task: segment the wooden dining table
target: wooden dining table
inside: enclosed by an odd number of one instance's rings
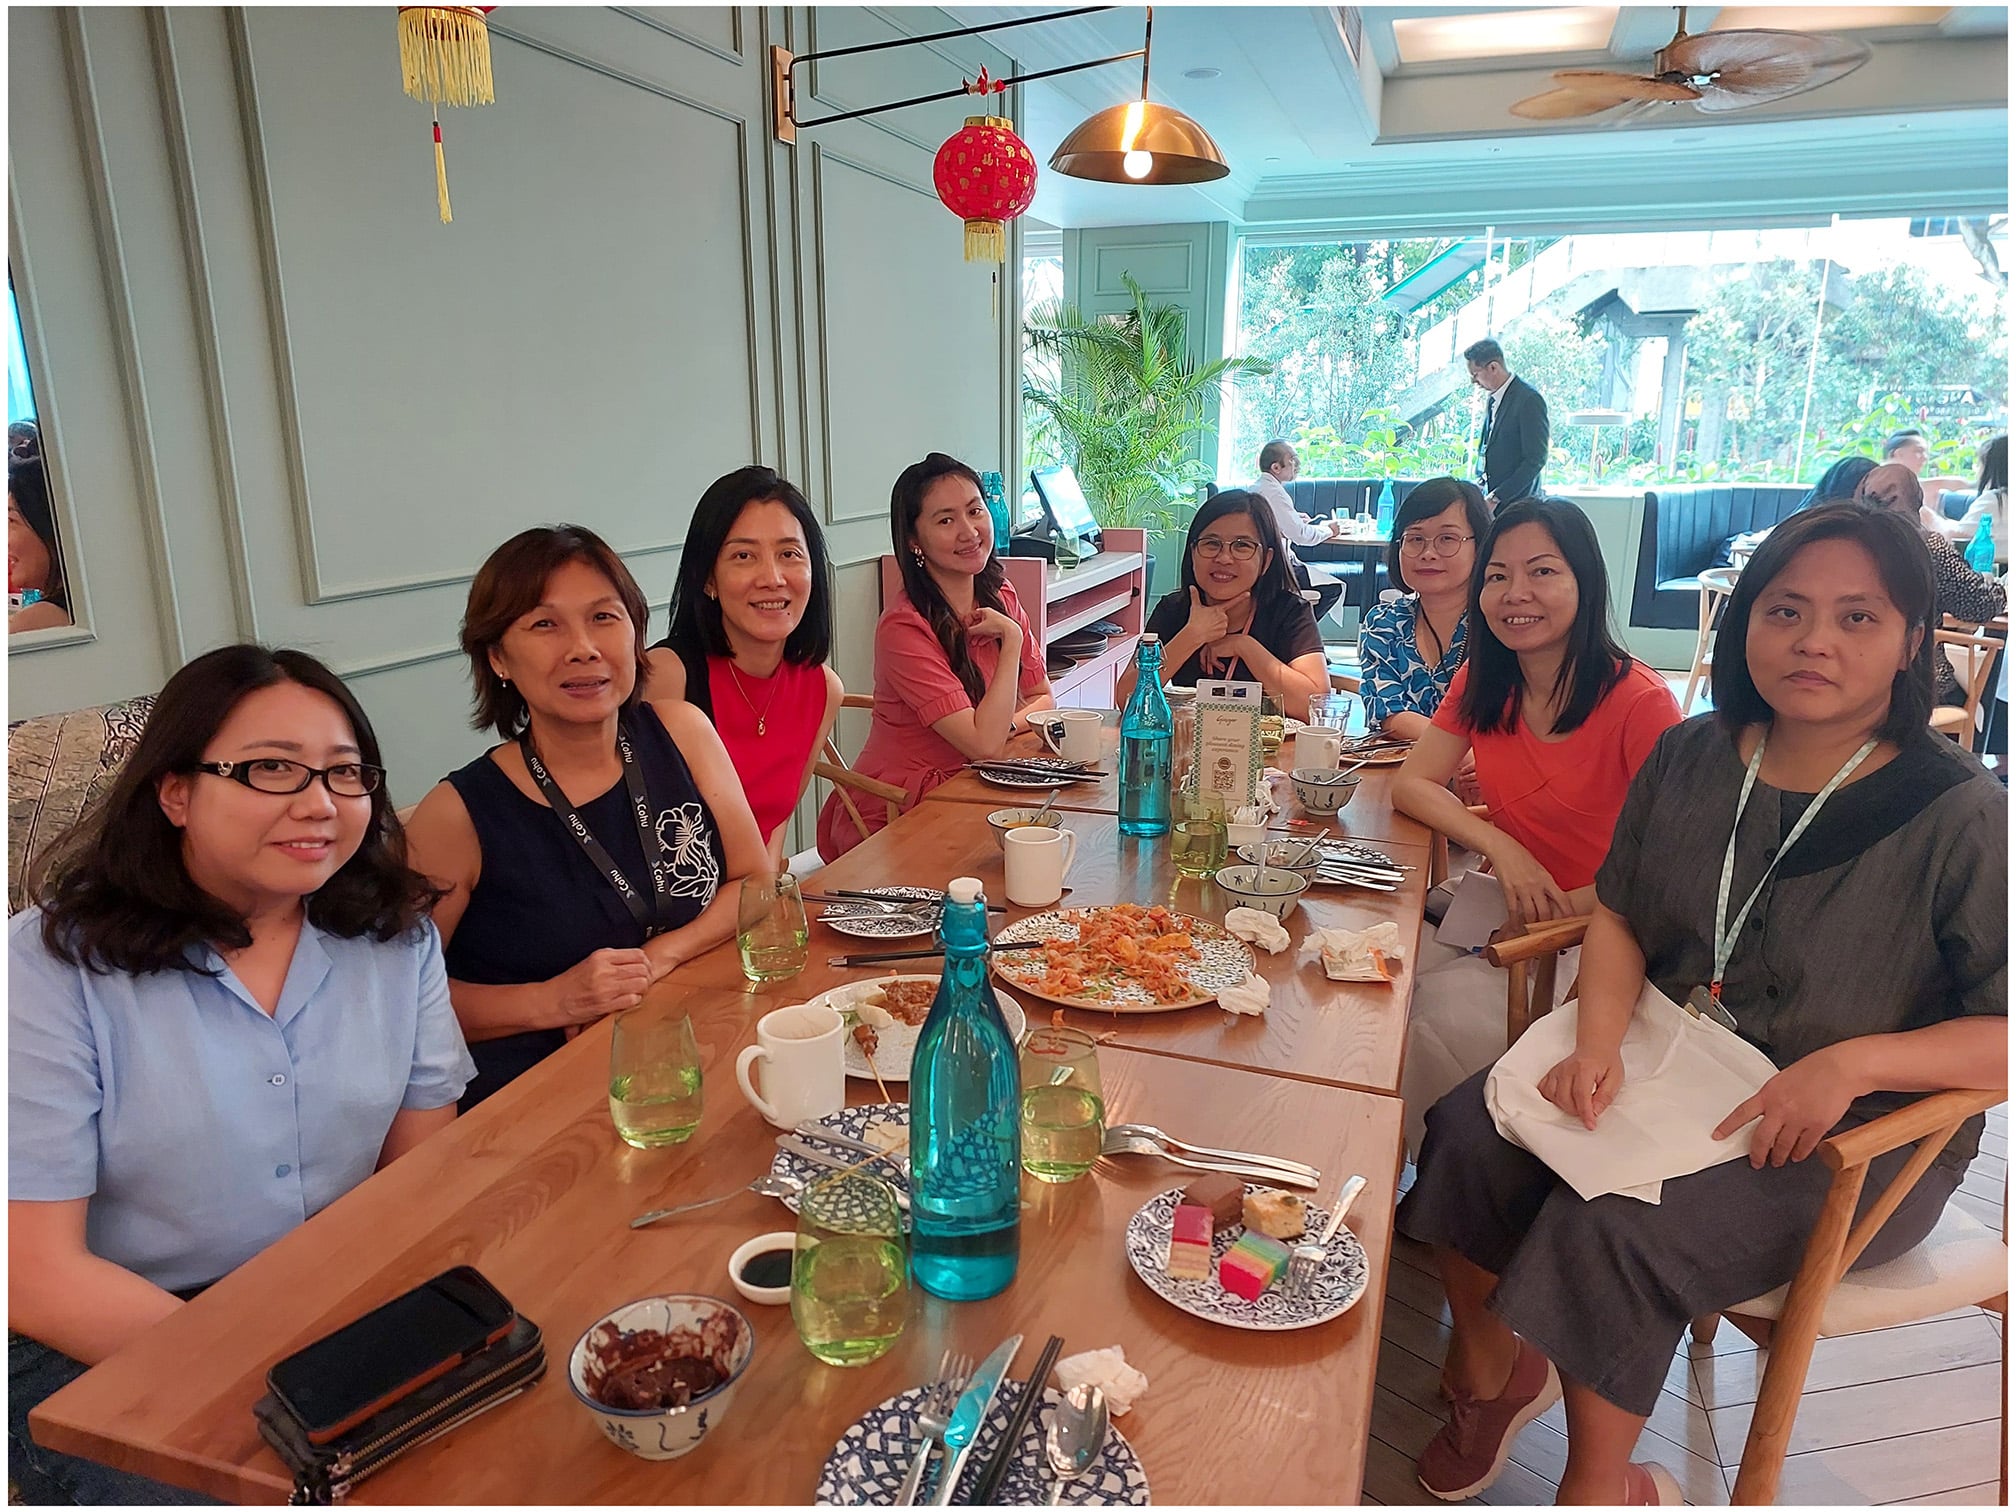
[[[356,1487],[351,1499],[367,1503],[809,1503],[831,1448],[850,1424],[897,1393],[926,1381],[948,1347],[978,1358],[1012,1331],[1025,1336],[1011,1376],[1026,1377],[1047,1335],[1060,1334],[1066,1354],[1118,1345],[1150,1385],[1115,1428],[1135,1449],[1157,1502],[1303,1504],[1355,1501],[1365,1466],[1399,1163],[1400,1101],[1389,1096],[1114,1047],[1099,1052],[1107,1104],[1115,1117],[1157,1123],[1202,1143],[1258,1150],[1318,1165],[1327,1199],[1347,1172],[1369,1181],[1350,1223],[1366,1247],[1371,1276],[1362,1300],[1341,1318],[1294,1332],[1252,1333],[1201,1320],[1160,1299],[1130,1269],[1122,1236],[1132,1213],[1185,1175],[1154,1157],[1109,1158],[1076,1183],[1053,1186],[1023,1178],[1020,1270],[1007,1290],[990,1300],[955,1305],[914,1291],[907,1330],[883,1358],[853,1370],[819,1364],[797,1340],[788,1308],[739,1302],[725,1268],[741,1241],[793,1225],[785,1208],[753,1194],[638,1231],[627,1220],[646,1209],[737,1189],[770,1165],[776,1134],[736,1091],[733,1056],[754,1038],[755,998],[741,991],[662,983],[638,1013],[691,1013],[702,1052],[705,1111],[696,1137],[680,1147],[636,1151],[617,1140],[606,1103],[611,1027],[605,1019],[452,1126],[340,1199],[37,1408],[31,1419],[37,1442],[231,1501],[280,1502],[290,1477],[255,1430],[252,1408],[273,1362],[449,1266],[474,1264],[543,1330],[550,1368],[534,1389],[420,1447]],[[755,1332],[755,1358],[703,1444],[679,1461],[648,1463],[609,1442],[568,1385],[568,1357],[578,1338],[605,1313],[640,1296],[699,1292],[738,1301]],[[875,1099],[872,1083],[849,1083],[854,1101]]]

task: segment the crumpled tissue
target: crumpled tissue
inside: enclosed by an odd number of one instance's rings
[[[1269,1005],[1271,990],[1267,980],[1255,973],[1249,973],[1243,981],[1219,991],[1217,1000],[1222,1008],[1231,1013],[1256,1016],[1263,1015]]]
[[[1225,914],[1224,923],[1227,930],[1239,938],[1267,950],[1271,954],[1278,954],[1290,944],[1289,933],[1278,919],[1262,910],[1248,907],[1234,907]]]
[[[1126,1363],[1122,1347],[1118,1345],[1058,1359],[1055,1368],[1055,1378],[1061,1391],[1069,1391],[1075,1384],[1088,1383],[1098,1386],[1104,1394],[1111,1415],[1117,1417],[1125,1414],[1148,1387],[1148,1377]]]
[[[1314,955],[1320,959],[1326,974],[1331,980],[1391,982],[1400,969],[1402,958],[1398,926],[1389,920],[1361,931],[1333,928],[1312,931],[1305,941],[1304,958]]]

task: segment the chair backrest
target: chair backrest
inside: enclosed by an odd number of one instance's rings
[[[814,775],[831,783],[859,834],[866,835],[870,831],[853,797],[856,793],[882,802],[886,811],[886,822],[894,822],[907,795],[904,789],[854,772],[841,753],[833,733],[829,732],[821,752],[822,759],[813,766]],[[872,709],[874,700],[870,695],[847,693],[842,698],[842,709]]]
[[[1986,692],[1997,654],[2006,649],[2006,638],[1989,634],[1986,626],[1962,624],[1948,617],[1946,625],[1935,631],[1936,655],[1948,655],[1947,647],[1953,648],[1951,656],[1960,685],[1966,693],[1964,708],[1966,719],[1965,729],[1970,735]]]
[[[1646,492],[1638,571],[1631,622],[1650,624],[1651,597],[1659,583],[1696,575],[1711,564],[1717,548],[1731,536],[1772,527],[1794,512],[1808,490],[1794,486],[1719,485],[1663,488]]]
[[[136,745],[154,704],[154,696],[148,695],[113,704],[33,717],[11,724],[8,735],[8,911],[10,915],[32,904],[34,869],[51,844],[73,825],[109,787]]]

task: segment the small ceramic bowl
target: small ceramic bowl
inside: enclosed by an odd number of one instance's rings
[[[742,1273],[745,1266],[759,1255],[780,1252],[788,1258],[795,1254],[796,1236],[793,1231],[776,1231],[750,1239],[735,1250],[730,1258],[728,1269],[731,1282],[741,1295],[753,1303],[765,1305],[784,1305],[790,1302],[791,1289],[788,1281],[780,1286],[760,1286],[747,1281]]]
[[[1328,815],[1337,813],[1349,802],[1360,780],[1357,775],[1344,775],[1337,771],[1308,768],[1299,768],[1291,773],[1291,781],[1296,798],[1307,813]]]
[[[1285,919],[1309,885],[1307,879],[1293,872],[1264,866],[1240,865],[1223,868],[1216,874],[1214,883],[1240,906],[1259,909],[1278,919]]]
[[[639,1299],[609,1312],[590,1326],[576,1343],[568,1360],[568,1379],[573,1392],[610,1440],[642,1459],[657,1461],[676,1459],[694,1450],[726,1415],[740,1381],[753,1357],[756,1336],[748,1318],[732,1305],[715,1297],[692,1294],[670,1294]],[[623,1409],[602,1404],[588,1390],[589,1340],[607,1324],[626,1331],[644,1329],[669,1332],[683,1328],[699,1328],[724,1318],[732,1319],[738,1332],[727,1352],[725,1379],[683,1407],[667,1409]]]
[[[1059,828],[1063,825],[1063,815],[1055,809],[1045,814],[1034,808],[1008,808],[989,812],[986,817],[988,824],[996,835],[997,843],[1005,849],[1005,837],[1012,829],[1028,826]]]
[[[1323,863],[1320,848],[1312,848],[1307,840],[1285,839],[1263,844],[1240,845],[1235,852],[1241,860],[1252,865],[1290,872],[1312,882]],[[1307,852],[1307,859],[1291,866],[1288,860]]]

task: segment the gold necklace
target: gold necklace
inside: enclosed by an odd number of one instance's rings
[[[759,738],[767,735],[767,714],[777,695],[778,689],[774,682],[768,698],[763,709],[759,712],[741,683],[739,674],[731,657],[726,660],[735,688],[752,714],[756,715],[756,733]]]

